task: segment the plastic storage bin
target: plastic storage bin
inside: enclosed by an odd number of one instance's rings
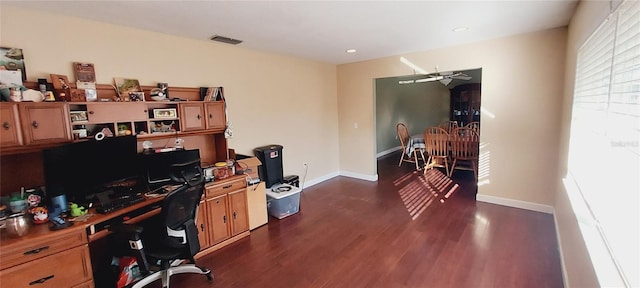
[[[275,192],[271,189],[266,189],[267,201],[267,208],[269,215],[270,215],[276,218],[281,219],[296,213],[299,212],[300,192],[302,191],[298,188],[289,186],[293,188],[289,191],[283,192]]]

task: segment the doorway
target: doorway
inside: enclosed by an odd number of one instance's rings
[[[400,143],[397,138],[395,125],[401,122],[407,125],[410,135],[422,134],[426,128],[439,125],[445,121],[456,121],[459,126],[464,126],[472,122],[481,122],[481,93],[482,69],[478,68],[425,75],[413,75],[375,79],[375,101],[376,161],[382,157],[392,157],[400,159]],[[467,171],[456,171],[451,175],[454,177],[459,176],[468,178]],[[377,166],[378,173],[384,172]],[[456,75],[451,77],[445,75]]]

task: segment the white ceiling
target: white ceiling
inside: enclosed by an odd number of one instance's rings
[[[43,10],[73,16],[207,41],[214,34],[242,40],[241,47],[290,55],[337,64],[347,63],[451,46],[559,27],[567,26],[579,0],[443,1],[14,1],[0,0],[0,5],[10,5]],[[464,26],[470,28],[463,32],[452,32],[453,28]],[[357,49],[357,53],[348,54],[344,51],[351,48]],[[230,45],[216,43],[211,45]]]

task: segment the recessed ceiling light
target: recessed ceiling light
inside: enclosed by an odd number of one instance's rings
[[[344,52],[349,53],[355,53],[358,51],[355,49],[348,49]]]
[[[461,32],[466,31],[470,28],[466,27],[458,27],[451,30],[454,32]]]

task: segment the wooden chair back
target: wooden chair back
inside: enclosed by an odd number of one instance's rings
[[[453,161],[449,176],[451,177],[455,169],[464,170],[472,170],[477,180],[478,174],[479,148],[479,135],[472,128],[462,127],[454,130],[450,138]],[[467,162],[472,167],[459,166],[460,162]]]
[[[403,150],[406,150],[410,137],[408,130],[408,129],[404,123],[399,123],[396,125],[397,135],[397,136],[400,142],[403,149]],[[402,152],[405,153],[404,151]]]
[[[480,133],[480,123],[476,121],[472,122],[471,122],[464,126],[467,128],[470,128],[474,131],[479,135]]]
[[[459,127],[457,121],[452,121],[446,120],[448,121],[444,121],[438,126],[443,129],[448,133],[452,133],[453,131],[454,130]]]
[[[425,143],[426,149],[429,156],[440,157],[448,157],[449,153],[449,135],[447,131],[443,128],[434,126],[426,129],[424,133]]]
[[[463,127],[455,129],[450,138],[452,155],[452,158],[456,158],[462,160],[477,160],[479,153],[479,135],[471,128]]]

